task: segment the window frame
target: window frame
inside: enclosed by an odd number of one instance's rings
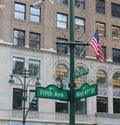
[[[36,94],[36,91],[35,90],[29,90],[29,109],[30,111],[38,111],[38,98],[35,95]],[[32,92],[32,93],[34,93],[34,96],[31,101],[31,94],[30,93]],[[34,103],[36,105],[36,107],[34,107]],[[36,104],[35,103],[36,103]]]
[[[55,77],[56,81],[60,81],[63,77],[66,77],[66,75],[68,72],[68,71],[67,67],[63,64],[58,64],[55,69]]]
[[[85,98],[78,100],[75,102],[75,114],[86,114],[87,112],[87,99]],[[78,106],[80,106],[81,108],[82,104],[81,106],[82,99],[84,102],[84,111],[81,112],[81,111]],[[78,105],[77,104],[78,102]],[[83,107],[82,108],[83,110]],[[77,111],[77,109],[78,109],[78,110]]]
[[[26,20],[26,5],[22,3],[16,2],[14,4],[14,17],[15,19]],[[18,5],[25,7],[24,8],[23,12],[20,8],[20,10],[17,9],[19,8],[15,6]],[[16,17],[16,14],[22,14],[23,16],[23,18]]]
[[[111,16],[113,17],[120,18],[120,4],[115,3],[111,3]],[[119,14],[119,15],[118,16],[118,14]]]
[[[85,58],[86,53],[84,49],[85,49],[85,46],[83,45],[75,45],[75,49],[74,50],[75,56],[80,57],[84,57]]]
[[[118,71],[114,73],[112,79],[112,84],[113,88],[120,88],[120,81],[119,83],[120,79],[119,81],[120,76],[120,72]]]
[[[13,34],[13,42],[15,43],[12,43],[16,46],[26,47],[25,46],[25,31],[23,30],[18,29],[14,29]],[[22,39],[20,35],[20,39],[18,35],[20,34],[19,33],[22,33],[23,34],[23,38]],[[21,43],[22,40],[22,45]]]
[[[62,44],[57,44],[56,50],[57,48],[57,53],[62,54],[66,54],[67,56],[68,52],[68,45]],[[57,41],[62,42],[68,42],[68,40],[63,38],[57,38]]]
[[[96,12],[98,13],[105,14],[105,0],[96,0]],[[102,7],[101,5],[102,3]]]
[[[107,83],[108,79],[107,75],[105,71],[101,69],[100,68],[97,72],[96,77],[96,82],[98,85],[98,90],[100,86],[101,87],[107,88],[108,86],[108,81]]]
[[[57,0],[55,1],[59,4],[63,4],[68,5],[68,0]]]
[[[118,108],[120,105],[120,98],[113,98],[113,113],[119,113],[120,115],[120,108]],[[117,101],[117,103],[114,102]],[[118,104],[118,102],[119,102],[119,103]]]
[[[12,107],[13,109],[15,109],[15,110],[22,110],[22,94],[23,94],[22,89],[19,89],[19,88],[13,88],[13,104]],[[18,107],[15,106],[16,104],[20,106]],[[16,94],[15,91],[17,91]],[[19,94],[18,94],[18,91],[19,91]],[[19,100],[17,101],[17,100]],[[19,95],[20,94],[20,95]],[[18,102],[19,101],[19,102]],[[17,102],[17,103],[16,102]]]
[[[40,77],[40,65],[41,64],[40,60],[30,59],[29,60],[29,76],[32,77]],[[35,75],[31,75],[30,64],[31,63],[31,64],[35,64],[37,63],[32,63],[32,62],[36,62],[40,64],[37,65],[39,65],[37,68],[37,72],[36,70],[37,74]],[[32,71],[35,72],[35,69]],[[33,69],[33,68],[32,67],[32,69]],[[35,73],[34,72],[34,74],[35,74]],[[30,62],[30,61],[31,61],[31,62]]]
[[[25,65],[25,59],[20,57],[12,57],[12,63],[13,63],[13,66],[12,66],[12,73],[17,75],[22,75],[22,72],[24,68],[24,65]],[[15,63],[16,63],[17,58],[18,60],[22,60],[20,61],[21,62],[23,63],[23,66],[22,67],[17,66],[19,70],[16,72],[14,70],[18,70],[16,69],[16,64]],[[14,59],[15,59],[15,62]],[[19,61],[18,61],[19,62]],[[15,67],[15,68],[14,68]],[[23,67],[23,68],[22,68]]]
[[[84,82],[85,84],[86,79],[86,75],[85,77],[80,77],[76,79],[75,78],[75,83],[77,87],[80,87]],[[78,66],[75,68],[75,72],[78,72],[85,69],[86,68],[82,66]]]
[[[112,58],[113,62],[120,63],[120,50],[115,48],[112,48]]]
[[[97,96],[97,112],[102,112],[107,113],[108,112],[108,97],[103,97]],[[101,101],[101,106],[103,104],[104,107],[103,108],[99,107],[98,106],[98,99],[105,100],[107,101],[107,102],[106,106],[105,103]],[[99,106],[100,106],[100,105],[99,104]]]
[[[66,101],[62,101],[56,100],[55,103],[55,112],[64,113],[68,113],[68,107],[69,103]],[[60,107],[61,105],[61,109]],[[60,110],[61,110],[61,111],[60,112]]]
[[[104,55],[104,59],[106,60],[106,46],[102,46],[102,50]]]
[[[75,7],[81,9],[85,9],[85,0],[75,0]]]
[[[118,26],[112,25],[112,39],[116,40],[120,40],[120,27]],[[118,28],[116,29],[118,32],[113,31],[113,28]],[[116,35],[115,37],[113,36]]]
[[[76,17],[75,18],[75,31],[78,32],[85,33],[85,19],[84,18]],[[78,19],[80,23],[77,23],[76,23],[76,19],[77,21],[78,22]],[[83,22],[83,26],[82,24]]]
[[[29,33],[29,48],[32,48],[32,49],[40,49],[40,41],[41,41],[41,36],[40,33],[34,33],[34,32],[31,32]],[[38,41],[36,40],[35,42],[33,39],[31,39],[32,37],[31,37],[32,34],[34,36],[36,35],[40,39]],[[31,44],[33,45],[32,43],[39,43],[37,44],[37,47],[32,47]],[[33,41],[33,42],[32,42]],[[31,43],[31,44],[30,43]],[[35,45],[36,45],[36,44]]]
[[[33,23],[41,23],[41,8],[40,9],[37,9],[32,6],[30,6],[30,22],[33,22]],[[34,17],[37,17],[35,19],[37,18],[38,19],[38,21],[37,20],[33,20]],[[32,13],[32,9],[33,9],[33,11],[35,11],[35,13]],[[32,19],[32,20],[31,20]]]
[[[106,37],[106,24],[105,23],[96,21],[96,25],[98,29],[98,32],[99,36],[104,37]]]
[[[56,21],[57,19],[56,23],[57,22],[56,26],[57,24],[57,28],[66,29],[64,30],[68,29],[68,15],[67,14],[59,13],[58,11],[57,16],[57,17]],[[59,15],[62,16],[63,16],[67,19],[64,20],[60,19],[58,19],[62,17],[58,17]],[[61,26],[63,25],[64,23],[64,26]],[[62,22],[62,25],[61,24]]]

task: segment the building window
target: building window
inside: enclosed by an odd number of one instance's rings
[[[25,31],[21,30],[16,30],[15,28],[14,33],[14,37],[13,35],[14,39],[13,37],[14,41],[14,45],[24,47],[25,45]]]
[[[68,5],[68,0],[57,0],[57,3],[64,4]]]
[[[104,55],[104,59],[106,59],[106,47],[105,46],[103,47],[102,45],[102,50]]]
[[[68,27],[68,16],[64,14],[58,13],[57,14],[57,27],[60,28],[67,29]]]
[[[68,113],[68,102],[64,101],[63,101],[56,100],[56,110],[55,108],[56,112],[64,113]]]
[[[39,77],[40,75],[40,61],[36,60],[34,60],[30,59],[29,62],[29,76],[35,77]]]
[[[13,91],[13,109],[20,109],[18,110],[22,109],[22,91],[23,90],[19,89],[14,88]]]
[[[120,107],[120,72],[118,71],[114,73],[112,81],[113,89],[113,113],[120,113],[120,108],[117,107]]]
[[[108,112],[108,101],[107,92],[108,86],[107,77],[106,73],[102,70],[99,70],[96,75],[96,82],[98,85],[98,89],[97,104],[97,112]]]
[[[120,107],[120,98],[113,98],[113,113],[120,113],[120,108],[117,107]]]
[[[62,44],[57,44],[57,53],[64,54],[68,54],[68,45],[63,44],[61,43]],[[67,40],[66,39],[58,38],[57,37],[57,41],[60,42],[67,42]]]
[[[106,73],[102,70],[99,70],[97,73],[96,78],[96,82],[98,85],[98,87],[107,87],[108,86],[107,83],[107,77]]]
[[[112,38],[115,40],[119,40],[120,38],[120,27],[114,26],[112,26]]]
[[[12,72],[13,74],[17,74],[21,75],[24,68],[24,59],[22,58],[17,57],[13,57],[13,67]]]
[[[105,14],[105,0],[96,0],[96,12],[100,13]]]
[[[40,47],[40,34],[34,33],[30,33],[30,40],[29,47],[31,48],[35,48],[39,49]]]
[[[14,6],[14,18],[16,19],[25,20],[25,15],[26,11],[25,13],[26,9],[25,11],[25,5],[20,3],[15,3]]]
[[[75,56],[84,57],[85,57],[85,46],[83,45],[75,45],[75,49],[74,53],[75,51]]]
[[[80,32],[85,33],[85,19],[76,17],[75,20],[75,31],[76,31]]]
[[[98,29],[99,36],[105,37],[106,35],[106,25],[104,23],[96,22],[96,25]]]
[[[97,112],[108,112],[108,99],[105,97],[97,97]]]
[[[39,9],[37,9],[31,6],[30,9],[30,21],[33,22],[40,23],[40,18],[41,10]]]
[[[60,64],[58,66],[57,64],[56,71],[56,80],[61,80],[64,76],[65,78],[68,72],[68,70],[64,65]]]
[[[113,82],[112,80],[113,87],[115,87],[120,88],[120,72],[116,72],[113,76]]]
[[[79,100],[75,102],[75,113],[78,114],[85,114],[86,112],[86,99],[83,99]]]
[[[120,18],[120,4],[111,3],[111,10],[112,12],[111,13],[113,17],[115,17]]]
[[[85,0],[75,0],[75,7],[82,9],[85,9]]]
[[[118,62],[119,64],[120,60],[120,50],[118,49],[112,49],[112,56],[113,62]]]
[[[30,91],[29,95],[30,93],[29,98],[29,109],[33,111],[38,111],[38,100],[36,96],[35,98],[35,91],[34,90],[30,90]]]

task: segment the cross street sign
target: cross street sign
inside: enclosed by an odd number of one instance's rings
[[[76,90],[75,93],[75,99],[79,99],[88,97],[92,96],[97,95],[97,84],[91,85],[87,84],[89,83],[84,83],[81,87],[81,88]]]
[[[37,87],[36,90],[36,97],[41,98],[57,99],[64,100],[62,101],[66,100],[67,102],[68,98],[68,91],[66,90],[62,90],[57,87],[58,86],[52,85],[48,85],[46,88],[42,87]]]
[[[73,74],[73,78],[76,79],[80,77],[88,74],[89,73],[89,69],[84,69],[82,70],[78,71],[80,72],[76,72]]]

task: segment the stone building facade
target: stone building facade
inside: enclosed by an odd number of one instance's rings
[[[69,41],[69,31],[70,27],[69,14],[69,8],[70,0],[45,0],[39,9],[34,9],[33,4],[38,0],[0,0],[0,58],[1,62],[0,69],[0,101],[0,125],[15,125],[22,124],[23,117],[22,94],[22,87],[20,83],[24,83],[24,79],[21,73],[24,68],[29,69],[29,78],[27,78],[27,83],[28,81],[26,108],[30,108],[26,118],[26,125],[65,125],[69,124],[69,102],[52,99],[47,99],[41,98],[33,100],[35,93],[35,84],[36,80],[32,80],[30,79],[40,77],[41,86],[44,87],[53,84],[60,87],[62,81],[64,90],[69,89],[69,72],[70,64],[69,60],[70,54],[69,46],[56,44],[57,41]],[[82,84],[87,83],[91,85],[96,84],[98,85],[98,95],[86,98],[76,101],[75,113],[76,125],[120,125],[120,65],[119,67],[120,59],[120,0],[75,0],[74,14],[75,18],[75,42],[90,42],[97,26],[99,32],[99,36],[105,57],[105,62],[101,64],[95,56],[90,46],[75,46],[75,71],[78,72],[84,69],[88,69],[89,71],[88,75],[75,79],[76,88],[80,88]],[[9,84],[10,74],[16,75],[15,84]]]

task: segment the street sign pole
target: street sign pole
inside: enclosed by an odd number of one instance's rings
[[[74,88],[75,90],[75,85],[73,77],[74,71],[74,45],[72,44],[70,44],[70,81],[69,85],[70,89],[70,112],[69,121],[69,125],[75,125],[75,93]],[[71,43],[74,42],[74,0],[70,0],[70,11],[69,9],[70,15],[70,33],[69,31],[70,35],[69,33],[70,38],[69,38]]]
[[[74,17],[74,4],[75,6],[74,1],[76,0],[70,0],[70,9],[69,7],[70,20],[69,18],[70,24],[69,37],[69,41],[71,42],[58,42],[55,44],[65,44],[69,45],[70,49],[70,78],[69,89],[70,87],[69,94],[69,98],[68,96],[69,100],[67,101],[70,101],[70,108],[69,121],[69,125],[75,125],[75,86],[74,79],[77,79],[75,78],[77,77],[74,78],[74,46],[77,45],[89,45],[89,43],[84,44],[86,43],[84,43],[74,42],[74,24],[75,26]],[[46,89],[50,88],[48,87],[49,88],[38,89],[39,95],[37,96],[44,97],[42,96],[46,97],[47,96],[49,98],[46,94],[48,91]],[[52,94],[51,98],[52,98],[59,98],[52,95],[54,95],[54,91],[50,94]],[[83,74],[79,74],[79,76],[77,76],[78,77],[82,75]],[[63,99],[67,99],[67,95],[66,98],[60,98]],[[68,94],[65,91],[66,95]],[[56,89],[55,92],[57,91]]]
[[[69,37],[70,35],[69,40],[71,42],[58,42],[55,44],[62,44],[69,45],[70,49],[70,80],[69,87],[70,89],[69,94],[70,108],[69,121],[69,125],[75,125],[75,86],[74,79],[77,79],[75,78],[74,77],[74,46],[77,45],[89,45],[89,43],[74,42],[74,23],[75,25],[74,20],[74,0],[70,0],[70,10],[69,8],[70,16],[70,24]]]

